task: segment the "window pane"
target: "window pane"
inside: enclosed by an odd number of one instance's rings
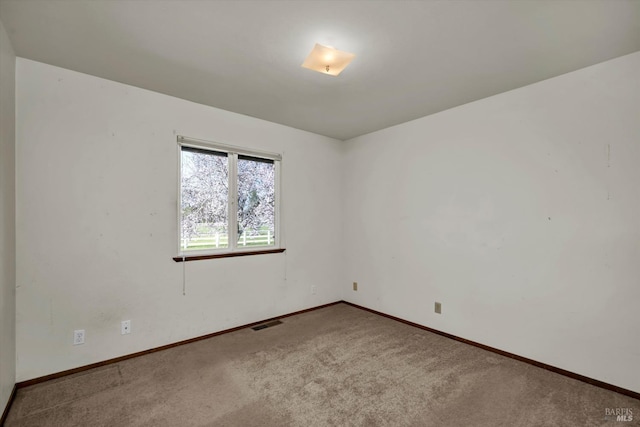
[[[239,248],[255,246],[275,246],[275,166],[273,161],[245,156],[238,156],[238,240],[237,244]]]
[[[226,154],[211,151],[182,147],[181,188],[181,251],[223,248],[229,247],[228,230],[228,172],[228,158]]]

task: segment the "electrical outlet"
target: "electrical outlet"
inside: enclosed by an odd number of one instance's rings
[[[132,333],[131,332],[131,322],[130,320],[126,320],[121,322],[121,334],[123,335]]]
[[[315,295],[316,293],[317,288],[315,287],[317,286],[313,285],[311,287],[311,291],[312,295]]]
[[[74,330],[73,341],[73,345],[77,345],[84,344],[85,342],[85,330]]]
[[[442,306],[440,302],[435,302],[435,313],[440,314],[441,314],[441,312]]]
[[[357,282],[353,282],[353,291],[357,291],[358,289],[358,284]]]

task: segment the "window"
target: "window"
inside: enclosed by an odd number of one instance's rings
[[[263,153],[217,144],[208,143],[179,137],[180,151],[180,205],[179,210],[180,254],[184,256],[208,254],[245,253],[280,248],[280,242],[278,222],[279,210],[279,174],[281,157],[276,154]]]

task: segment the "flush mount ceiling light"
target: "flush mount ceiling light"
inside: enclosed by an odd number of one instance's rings
[[[342,72],[355,56],[354,54],[338,50],[332,47],[324,46],[316,43],[313,49],[301,66],[325,74],[336,76]]]

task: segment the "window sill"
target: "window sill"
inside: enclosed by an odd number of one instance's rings
[[[281,248],[277,249],[271,249],[251,251],[243,251],[227,253],[216,254],[200,255],[195,255],[172,257],[175,262],[184,262],[209,259],[224,258],[243,256],[256,255],[279,253],[283,252],[287,249]]]

